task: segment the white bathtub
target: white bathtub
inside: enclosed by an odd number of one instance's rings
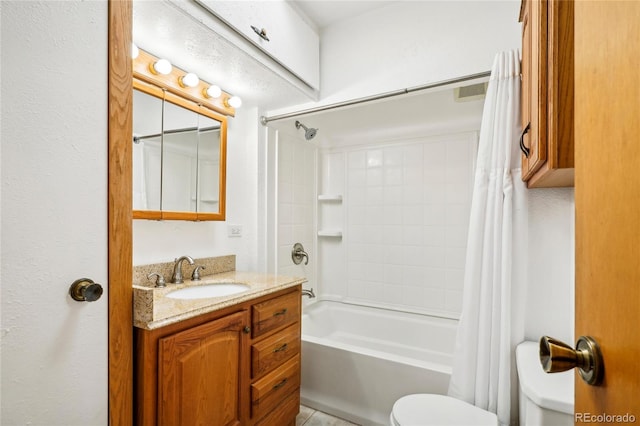
[[[304,308],[302,318],[302,372],[301,399],[303,404],[338,416],[362,425],[388,425],[388,419],[393,403],[403,395],[414,393],[429,393],[446,394],[451,372],[451,357],[454,349],[457,321],[453,320],[329,301],[320,301]]]

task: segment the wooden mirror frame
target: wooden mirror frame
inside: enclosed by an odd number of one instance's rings
[[[174,66],[170,74],[166,75],[156,74],[152,67],[158,58],[140,49],[138,57],[133,60],[133,88],[163,100],[208,117],[220,122],[220,154],[219,177],[219,209],[217,213],[207,212],[193,212],[171,211],[159,210],[133,210],[133,219],[164,220],[209,221],[224,221],[226,209],[226,156],[227,134],[227,115],[235,116],[235,109],[228,105],[228,101],[231,96],[224,92],[218,98],[210,98],[205,94],[209,84],[201,80],[196,87],[185,87],[180,82],[186,72]]]
[[[162,220],[214,221],[221,221],[225,220],[226,201],[226,155],[227,133],[227,118],[215,112],[203,105],[192,101],[183,97],[141,80],[133,78],[133,88],[139,91],[150,95],[162,100],[192,111],[220,122],[220,143],[219,184],[218,191],[219,197],[218,212],[178,211],[156,210],[133,210],[133,219]]]

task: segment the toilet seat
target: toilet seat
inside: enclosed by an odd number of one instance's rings
[[[460,400],[445,395],[425,394],[415,394],[405,396],[396,401],[393,407],[390,419],[392,426],[470,426],[474,425],[483,426],[497,426],[498,422],[496,415]]]

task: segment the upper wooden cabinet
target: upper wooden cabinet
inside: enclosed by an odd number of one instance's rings
[[[522,134],[520,142],[522,152],[522,178],[530,188],[574,186],[574,2],[570,0],[523,0],[520,13],[520,22],[522,22]]]
[[[267,1],[237,1],[195,0],[210,12],[229,25],[245,38],[314,89],[318,90],[320,85],[319,48],[319,37],[312,27],[305,22],[288,2],[283,0]]]

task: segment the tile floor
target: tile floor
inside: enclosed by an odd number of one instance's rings
[[[358,426],[358,425],[313,409],[302,405],[300,407],[300,412],[296,419],[296,426]]]

